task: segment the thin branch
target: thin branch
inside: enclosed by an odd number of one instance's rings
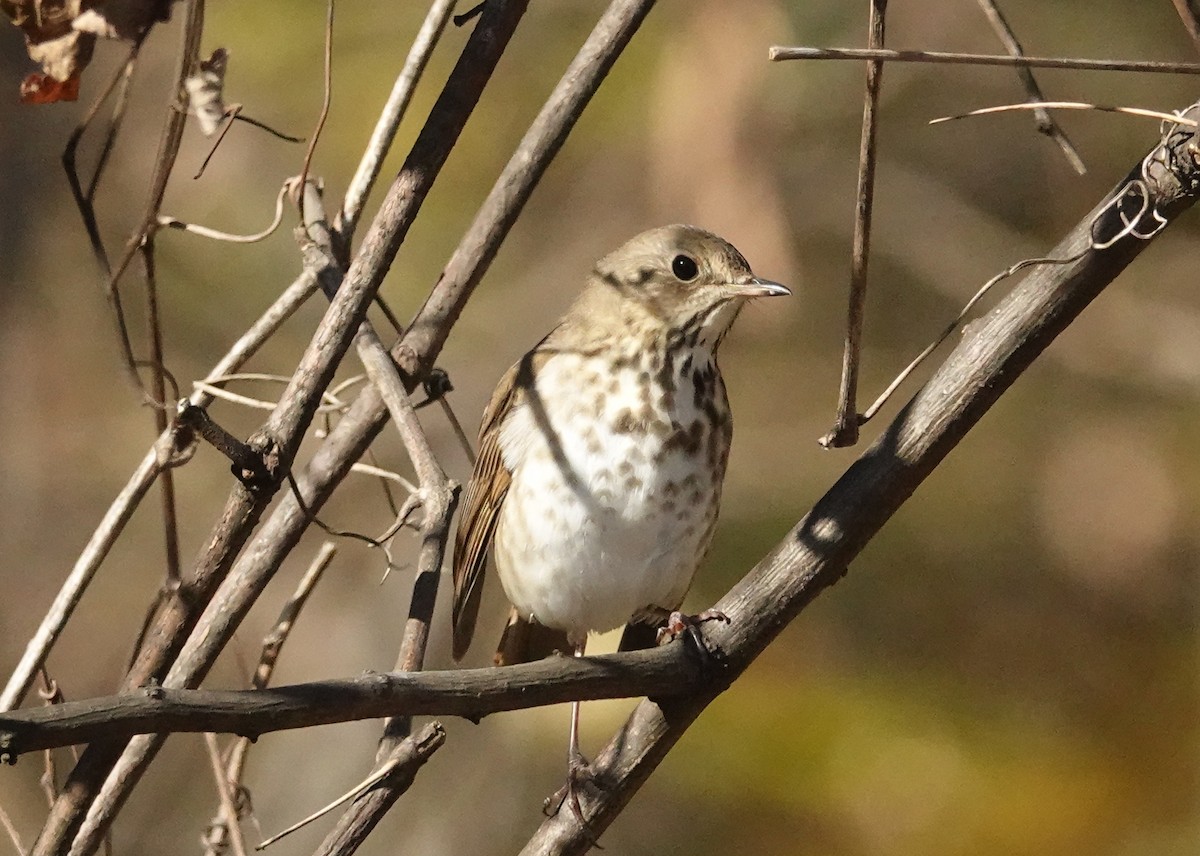
[[[323,91],[322,104],[315,127],[310,137],[297,184],[300,219],[304,221],[304,191],[308,183],[308,177],[315,150],[328,117],[332,96],[332,69],[333,59],[332,48],[335,4],[335,0],[326,0],[327,7],[323,61]]]
[[[110,151],[127,102],[129,84],[142,43],[138,40],[130,48],[130,52],[124,65],[120,67],[70,135],[62,155],[62,163],[74,201],[86,231],[94,259],[103,277],[108,278],[110,271],[110,263],[101,237],[93,203],[93,195],[103,173],[107,160],[106,152]],[[118,92],[115,102],[112,121],[106,137],[101,157],[85,190],[78,171],[76,159],[80,142],[98,114],[100,109],[114,91]]]
[[[861,355],[861,341],[865,310],[875,169],[879,95],[882,83],[883,62],[873,61],[867,67],[856,196],[847,322],[838,405],[834,426],[819,442],[826,448],[851,446],[857,443],[862,420],[857,409],[857,392]],[[869,43],[872,48],[882,48],[885,40],[886,0],[870,0]]]
[[[1015,67],[1177,74],[1200,75],[1200,64],[1192,63],[1153,61],[1096,60],[1082,58],[1014,56],[930,51],[797,47],[772,46],[767,57],[772,61],[805,60],[842,60],[979,65]]]
[[[528,0],[497,0],[487,6],[386,197],[351,266],[304,354],[277,408],[260,431],[251,436],[249,444],[260,451],[273,482],[250,489],[236,484],[205,543],[205,549],[181,589],[181,595],[164,608],[125,684],[134,688],[165,672],[164,682],[174,679],[170,665],[249,538],[290,465],[319,402],[394,257],[479,98],[526,7]],[[35,848],[35,856],[57,854],[82,819],[71,853],[91,853],[141,774],[144,747],[133,747],[115,770],[126,746],[117,742],[89,745],[72,775],[73,787],[60,797]],[[199,635],[205,636],[218,619],[211,610]]]
[[[253,243],[261,241],[273,234],[281,223],[284,207],[283,202],[288,189],[286,184],[277,194],[274,217],[269,226],[259,232],[246,235],[240,235],[226,232],[195,224],[188,223],[166,215],[157,214],[156,222],[159,227],[175,229],[211,239],[233,243]]]
[[[554,657],[514,666],[415,672],[370,673],[353,678],[320,681],[258,690],[180,690],[154,686],[107,696],[11,712],[0,716],[0,761],[12,762],[20,755],[53,747],[161,732],[208,732],[237,734],[254,738],[277,731],[388,716],[456,716],[476,720],[492,713],[532,708],[571,701],[645,696],[668,697],[724,683],[725,670],[707,670],[686,642],[642,651],[577,658]]]
[[[224,840],[232,847],[235,856],[247,856],[245,840],[240,827],[236,798],[230,782],[226,776],[216,735],[210,732],[204,734],[206,748],[217,789],[220,805],[219,818],[227,836]]]
[[[344,248],[350,247],[363,208],[379,174],[384,160],[407,109],[420,78],[454,8],[455,0],[434,0],[410,49],[404,65],[395,82],[374,129],[363,156],[349,185],[335,226]]]
[[[399,474],[379,467],[357,462],[350,467],[352,472],[373,476],[377,478],[393,481],[399,484],[411,493],[416,493],[419,488]],[[398,517],[399,509],[395,509],[395,513]]]
[[[415,406],[419,409],[435,402],[439,404],[457,439],[469,464],[474,467],[476,460],[476,455],[469,438],[447,397],[454,388],[446,371],[434,367],[422,382],[427,398]]]
[[[48,805],[52,805],[58,794],[58,773],[53,750],[47,749],[44,754],[44,766],[42,775],[39,782],[48,801]],[[51,679],[45,668],[40,668],[39,673],[42,685],[38,692],[45,705],[61,704],[65,700],[57,682]]]
[[[163,402],[167,400],[164,345],[158,298],[158,286],[154,253],[155,247],[153,236],[149,236],[141,249],[146,289],[146,323],[150,341],[150,361],[152,368],[152,380],[151,393],[156,401]],[[180,575],[179,536],[173,471],[167,467],[159,477],[160,505],[164,538],[165,569],[163,588],[169,591],[178,586]],[[153,408],[156,433],[161,436],[170,426],[168,414],[163,408]]]
[[[983,297],[987,295],[996,284],[1026,268],[1035,265],[1069,264],[1079,259],[1077,257],[1065,259],[1041,258],[1021,260],[988,280],[967,302],[956,317],[946,325],[941,334],[921,351],[892,381],[863,414],[864,421],[870,421],[904,382],[959,326]]]
[[[1082,102],[1047,101],[1037,104],[1021,103],[982,108],[962,114],[931,119],[928,124],[933,125],[975,116],[1037,108],[1052,109],[1088,110],[1135,116],[1154,119],[1164,122],[1175,123],[1193,128],[1197,127],[1197,120],[1177,114],[1143,108],[1101,105]]]
[[[735,676],[819,594],[840,579],[855,556],[1042,351],[1151,243],[1130,235],[1105,250],[1095,249],[1094,232],[1122,229],[1122,219],[1110,200],[1124,198],[1129,185],[1141,181],[1153,198],[1152,210],[1172,222],[1195,202],[1200,189],[1200,161],[1196,154],[1194,133],[1173,129],[1109,196],[1084,218],[1048,256],[1059,258],[1079,257],[1070,265],[1036,268],[985,317],[968,329],[958,347],[876,441],[771,552],[716,605],[733,620],[704,632],[710,644],[725,653],[729,671]],[[717,693],[701,692],[694,695],[641,703],[591,767],[603,788],[582,798],[586,828],[568,811],[546,821],[522,852],[526,856],[585,853]]]
[[[1039,132],[1052,138],[1060,148],[1074,170],[1081,175],[1086,174],[1086,167],[1070,140],[1051,114],[1045,110],[1035,108],[1035,124]],[[1008,22],[994,0],[977,0],[990,25],[1010,55],[1016,57],[1024,56],[1024,50]],[[1029,66],[1018,66],[1016,69],[1018,77],[1031,102],[1038,102],[1046,100]]]

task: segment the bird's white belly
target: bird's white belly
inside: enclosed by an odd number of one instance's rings
[[[604,380],[602,400],[571,392],[567,380],[579,387],[578,356],[563,354],[548,362],[537,380],[540,395],[512,412],[502,430],[501,446],[513,477],[495,532],[495,564],[506,594],[522,615],[548,627],[565,630],[574,642],[581,641],[588,632],[613,629],[649,607],[673,609],[679,606],[710,541],[715,523],[728,434],[714,438],[719,466],[711,467],[707,436],[719,429],[707,428],[703,442],[688,444],[670,440],[669,425],[693,426],[702,414],[693,404],[690,383],[685,393],[649,401],[641,391],[646,373],[631,367],[617,370]],[[652,430],[630,430],[636,421]]]

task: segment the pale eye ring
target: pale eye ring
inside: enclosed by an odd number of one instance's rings
[[[672,262],[672,273],[681,281],[688,282],[696,278],[698,274],[698,266],[694,259],[684,254],[680,254],[675,256]]]

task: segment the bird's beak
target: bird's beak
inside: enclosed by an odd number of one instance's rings
[[[748,298],[779,296],[788,296],[792,293],[788,288],[776,282],[755,277],[750,277],[744,282],[727,284],[725,288],[732,296]]]

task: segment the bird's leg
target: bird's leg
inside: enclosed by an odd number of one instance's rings
[[[564,803],[568,804],[576,818],[585,831],[589,829],[580,801],[579,792],[584,783],[593,781],[593,775],[588,761],[583,755],[579,747],[579,723],[581,702],[576,701],[572,703],[568,758],[568,771],[567,780],[563,787],[545,801],[543,807],[543,812],[549,816],[554,816],[560,811]],[[575,645],[574,656],[579,657],[583,656],[586,640]]]

